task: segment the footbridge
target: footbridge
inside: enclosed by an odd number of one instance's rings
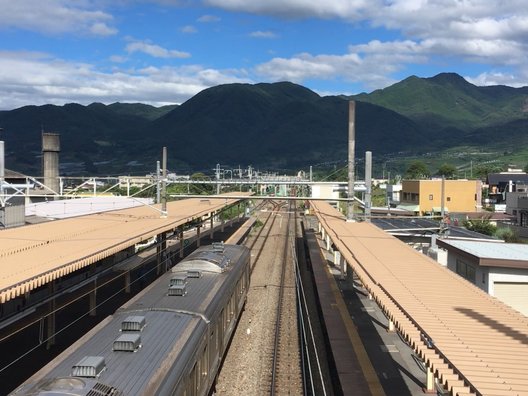
[[[435,392],[435,381],[454,395],[528,395],[528,318],[519,313],[451,271],[368,222],[347,222],[343,215],[326,202],[311,200],[311,206],[319,222],[319,228],[328,250],[333,249],[335,259],[356,273],[372,299],[376,301],[389,320],[389,331],[398,331],[424,363],[427,369],[426,391]]]

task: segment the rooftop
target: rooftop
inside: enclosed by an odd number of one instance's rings
[[[528,261],[528,244],[504,243],[491,243],[483,241],[451,240],[447,239],[442,239],[440,243],[452,246],[460,250],[482,259],[508,260],[519,261]]]

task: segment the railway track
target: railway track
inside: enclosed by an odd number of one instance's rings
[[[292,212],[292,206],[290,202],[287,220],[287,231],[285,237],[283,249],[283,261],[280,284],[279,297],[276,319],[272,372],[272,378],[269,395],[282,394],[299,394],[300,386],[299,370],[292,362],[299,364],[300,356],[298,345],[299,345],[297,325],[297,312],[295,278],[295,273],[293,264],[292,249],[295,233],[295,227],[291,227],[295,222],[295,211]]]
[[[256,263],[258,263],[267,241],[271,234],[271,231],[274,225],[277,218],[276,214],[285,203],[280,203],[272,201],[268,205],[272,207],[266,211],[265,220],[262,226],[258,228],[257,234],[256,235],[251,243],[248,247],[253,252],[252,255],[253,256],[251,268],[251,273],[253,273]]]
[[[299,395],[303,394],[301,375],[297,321],[295,277],[291,250],[293,215],[286,203],[269,203],[268,212],[259,212],[265,214],[263,226],[249,237],[246,246],[251,248],[253,266],[247,303],[217,383],[217,395],[262,394],[286,394]]]

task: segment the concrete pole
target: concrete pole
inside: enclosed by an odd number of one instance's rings
[[[445,178],[446,177],[442,176],[441,183],[441,217],[442,217],[441,221],[445,220],[444,219],[445,213],[444,199],[445,201]]]
[[[365,221],[370,222],[372,202],[372,152],[368,150],[365,154],[365,182],[366,186],[365,203]]]
[[[310,166],[309,181],[312,182],[313,180],[313,173],[312,166]]]
[[[430,366],[426,368],[427,373],[426,378],[426,386],[425,393],[434,393],[435,391],[435,387],[434,374]]]
[[[201,235],[201,224],[198,224],[196,228],[197,228],[197,240],[196,238],[197,247],[200,247]]]
[[[348,198],[347,221],[352,222],[354,221],[353,217],[354,203],[353,199],[354,197],[354,187],[355,177],[354,173],[355,155],[355,101],[349,101],[349,119],[348,128],[349,132],[348,143]]]
[[[167,245],[166,240],[166,232],[163,232],[157,236],[157,242],[158,242],[156,247],[157,257],[157,273],[158,275],[165,271],[162,270],[164,262],[166,261],[167,255],[165,254]]]
[[[161,201],[160,197],[161,193],[160,188],[160,172],[161,174],[160,165],[160,161],[156,161],[156,173],[157,177],[156,182],[156,203],[158,203],[158,205]]]
[[[162,209],[161,207],[162,212],[161,217],[163,218],[167,217],[167,201],[166,186],[167,164],[167,147],[163,147],[162,164],[163,169],[162,170],[162,186],[161,197]]]
[[[396,330],[394,322],[390,319],[389,320],[388,327],[388,331],[391,332],[395,332]]]
[[[210,220],[210,237],[212,241],[214,234],[214,215],[215,214],[211,213]]]
[[[59,164],[60,142],[60,138],[59,134],[42,132],[42,164],[43,168],[44,184],[55,193],[58,193],[59,189]]]
[[[334,259],[333,257],[334,264],[336,267],[339,266],[340,262],[341,255],[339,250],[335,250],[333,253]]]
[[[184,235],[183,228],[184,227],[180,226],[180,237],[179,235],[180,243],[180,252],[179,257],[182,258],[184,257]]]
[[[341,274],[340,278],[341,280],[345,280],[346,279],[347,271],[347,264],[343,256],[340,253],[340,258],[339,263],[341,270]]]

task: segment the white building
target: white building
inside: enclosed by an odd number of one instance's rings
[[[439,248],[439,262],[493,296],[497,298],[528,317],[528,244],[523,244],[461,240],[439,239],[437,243]]]
[[[332,199],[338,199],[339,195],[340,189],[338,184],[326,183],[319,183],[315,184],[312,184],[311,189],[311,198],[322,198],[331,200]]]

